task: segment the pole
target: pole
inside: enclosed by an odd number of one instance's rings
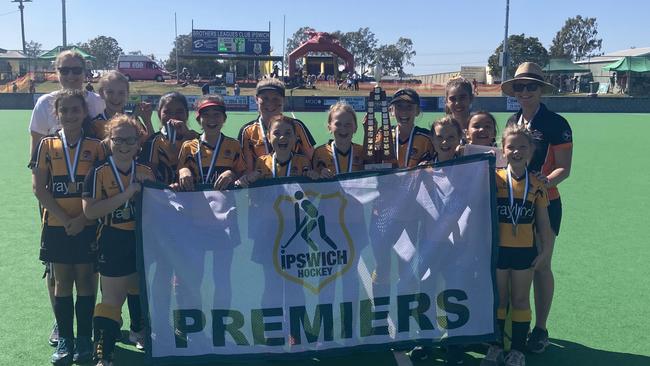
[[[177,24],[177,20],[176,11],[174,15],[175,31],[175,54],[176,74],[176,78],[178,84],[179,82],[179,71],[178,52],[178,43]]]
[[[285,39],[286,35],[286,14],[284,14],[283,17],[283,32],[282,51],[282,56],[283,54],[282,61],[282,76],[284,80],[285,74],[284,72],[285,68],[285,58],[286,56],[285,51],[286,43]]]
[[[67,47],[66,25],[66,4],[65,0],[62,0],[62,43],[63,47]]]
[[[506,0],[506,5],[505,28],[505,32],[503,44],[502,68],[501,76],[501,82],[506,81],[507,77],[508,56],[508,34],[509,12],[509,4],[510,0]]]
[[[12,2],[20,3],[18,7],[20,11],[21,19],[21,26],[22,44],[22,48],[23,54],[26,54],[26,43],[25,38],[24,17],[24,7],[23,3],[26,2],[31,2],[31,0],[13,0]]]

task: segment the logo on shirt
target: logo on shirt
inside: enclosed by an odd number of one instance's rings
[[[572,131],[568,130],[567,130],[563,132],[562,136],[563,140],[567,142],[571,141],[572,137]]]

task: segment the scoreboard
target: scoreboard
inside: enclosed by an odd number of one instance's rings
[[[270,55],[270,32],[258,31],[242,31],[220,30],[200,30],[194,29],[192,32],[192,52],[195,54],[228,54],[251,55]]]

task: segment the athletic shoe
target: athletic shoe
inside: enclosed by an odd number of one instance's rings
[[[447,347],[447,352],[445,362],[446,365],[461,365],[465,362],[463,361],[464,351],[463,346],[459,345],[451,345]]]
[[[135,332],[131,329],[129,332],[129,341],[134,344],[135,344],[136,348],[140,350],[144,350],[145,339],[144,330],[142,330],[139,332]]]
[[[527,344],[527,348],[530,352],[539,354],[544,352],[547,346],[550,344],[548,336],[548,331],[537,327],[535,327],[530,334],[528,338]]]
[[[49,345],[53,347],[55,347],[58,345],[59,337],[58,326],[56,322],[54,324],[48,340]]]
[[[415,346],[417,347],[413,348],[409,354],[410,359],[416,361],[424,361],[428,359],[431,351],[431,347],[423,346]]]
[[[525,356],[522,352],[512,349],[505,358],[505,366],[525,366]]]
[[[500,346],[494,345],[490,345],[487,353],[483,360],[481,361],[480,366],[495,366],[502,365],[504,361],[504,350]]]
[[[75,350],[73,358],[73,362],[79,364],[88,362],[92,360],[93,346],[92,341],[90,336],[85,337],[79,337],[76,339]]]
[[[99,360],[96,364],[96,366],[113,366],[113,365],[112,361],[106,360]]]
[[[55,353],[52,355],[51,360],[52,364],[57,365],[71,365],[73,361],[74,346],[74,342],[72,338],[59,338],[59,339]]]

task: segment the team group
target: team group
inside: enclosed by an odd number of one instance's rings
[[[304,122],[282,115],[286,89],[281,81],[272,78],[259,81],[256,90],[259,117],[243,126],[236,140],[220,132],[228,116],[222,96],[205,94],[194,106],[203,134],[188,129],[190,107],[184,96],[176,91],[161,96],[156,111],[162,126],[156,133],[151,121],[153,107],[142,102],[131,116],[123,113],[129,95],[129,81],[116,70],[101,77],[97,94],[82,90],[85,72],[83,56],[72,51],[63,51],[55,62],[61,90],[39,97],[30,121],[33,189],[40,205],[43,227],[39,259],[47,264],[48,282],[56,324],[49,342],[57,348],[50,361],[57,365],[94,361],[98,365],[112,365],[116,340],[120,339],[122,305],[127,300],[130,318],[129,340],[144,349],[144,331],[135,258],[135,217],[134,198],[145,180],[157,180],[177,190],[193,190],[198,184],[209,184],[219,191],[234,186],[246,187],[258,181],[288,176],[306,176],[315,180],[364,169],[363,146],[351,142],[359,126],[354,108],[339,102],[330,108],[326,125],[333,138],[327,143],[318,147]],[[504,92],[517,98],[522,108],[509,119],[500,142],[507,166],[497,170],[497,201],[499,217],[499,250],[496,278],[499,291],[498,320],[500,339],[490,346],[482,365],[525,365],[525,351],[541,353],[549,343],[546,324],[553,295],[552,250],[561,222],[561,204],[557,185],[569,176],[573,138],[567,121],[541,104],[541,95],[554,87],[544,81],[542,70],[534,63],[524,63],[518,68],[514,78],[501,84]],[[432,123],[430,130],[415,126],[415,119],[421,114],[419,93],[409,88],[396,91],[388,107],[396,121],[393,165],[402,168],[451,160],[463,155],[467,145],[496,146],[497,124],[494,116],[484,111],[469,113],[474,96],[472,82],[459,78],[448,81],[446,88],[446,115]],[[502,339],[508,307],[512,317],[512,349],[505,355]],[[462,364],[463,347],[448,347],[447,363]],[[532,282],[535,286],[536,324],[530,334],[531,310],[529,295]],[[412,358],[425,359],[431,350],[419,347],[411,352]],[[100,277],[101,301],[96,304],[97,271]],[[73,328],[75,313],[77,322],[76,338]]]

